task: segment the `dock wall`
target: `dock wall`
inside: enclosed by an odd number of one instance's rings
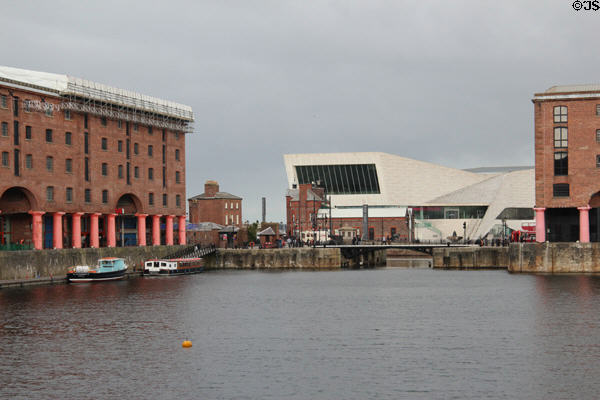
[[[45,278],[64,278],[69,268],[75,265],[94,265],[100,257],[117,257],[124,258],[129,271],[141,269],[141,264],[148,259],[163,257],[186,246],[148,246],[141,247],[90,248],[78,249],[44,250],[10,251],[0,252],[0,281],[7,280],[22,280]]]
[[[219,249],[216,255],[207,258],[205,264],[206,269],[210,270],[213,269],[339,269],[342,263],[340,250],[335,248],[306,248],[272,249]]]
[[[505,247],[471,247],[449,248],[437,248],[433,250],[433,268],[460,269],[507,269],[509,262],[509,248]]]
[[[600,243],[547,243],[516,243],[510,245],[508,271],[513,272],[559,273],[600,273]]]

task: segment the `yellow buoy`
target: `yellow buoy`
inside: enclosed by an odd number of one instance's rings
[[[192,347],[192,342],[188,340],[185,340],[184,342],[183,340],[182,347],[187,348]]]

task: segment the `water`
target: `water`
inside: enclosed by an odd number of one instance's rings
[[[0,398],[35,399],[150,399],[555,399],[596,398],[600,388],[597,372],[600,366],[600,277],[512,275],[502,271],[446,271],[423,268],[389,268],[376,270],[313,272],[214,272],[182,277],[148,278],[100,284],[63,285],[0,290]],[[180,345],[185,338],[193,341],[193,347],[185,350]]]

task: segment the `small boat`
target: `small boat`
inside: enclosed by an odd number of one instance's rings
[[[100,281],[115,280],[123,278],[127,269],[127,266],[122,258],[109,257],[99,259],[97,266],[93,268],[85,265],[78,265],[69,270],[67,274],[67,278],[69,282],[91,282]]]
[[[146,261],[144,265],[144,275],[168,275],[191,274],[202,272],[204,268],[203,258],[177,258],[175,259],[171,259],[161,260],[157,259]]]

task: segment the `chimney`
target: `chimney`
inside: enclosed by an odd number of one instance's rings
[[[208,179],[205,183],[205,195],[209,197],[215,197],[216,193],[219,192],[219,186],[217,181],[209,180]]]

